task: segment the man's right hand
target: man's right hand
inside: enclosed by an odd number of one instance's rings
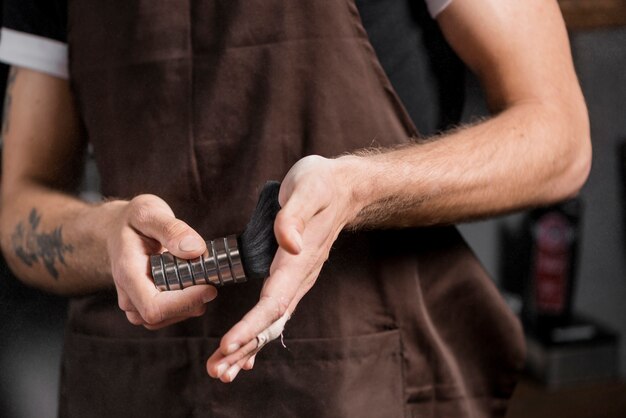
[[[117,291],[119,307],[125,312],[128,319],[132,324],[141,325],[149,329],[158,329],[191,317],[201,316],[205,311],[205,304],[218,296],[215,286],[205,285],[192,286],[182,290],[161,292],[155,286],[149,272],[149,256],[166,250],[175,256],[186,259],[197,258],[207,249],[205,243],[198,233],[182,221],[176,218],[167,203],[157,196],[145,194],[136,197],[129,202],[111,202],[106,204],[116,205],[107,244],[112,274]]]

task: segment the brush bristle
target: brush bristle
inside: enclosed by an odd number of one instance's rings
[[[242,262],[247,279],[261,279],[266,278],[269,274],[269,269],[272,261],[278,248],[278,244],[274,234],[274,221],[280,208],[278,197],[280,187],[280,183],[275,181],[269,181],[264,186],[260,194],[258,202],[254,212],[244,231],[238,238]]]

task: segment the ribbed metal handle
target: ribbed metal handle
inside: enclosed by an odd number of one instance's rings
[[[150,261],[152,276],[155,284],[161,291],[178,290],[199,284],[210,284],[216,286],[221,286],[234,283],[239,283],[247,281],[241,260],[236,235],[231,235],[206,242],[207,250],[201,257],[189,260],[178,258],[167,252],[151,256]]]

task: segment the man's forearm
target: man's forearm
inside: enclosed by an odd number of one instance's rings
[[[99,205],[91,205],[71,197],[34,184],[24,184],[17,193],[3,193],[3,201],[1,239],[4,256],[12,269],[25,283],[57,294],[78,294],[96,291],[113,285],[106,248],[106,236],[108,220],[115,215],[118,205],[111,203]]]
[[[217,296],[213,286],[197,286],[178,292],[160,292],[149,277],[148,256],[165,248],[177,257],[190,259],[200,256],[207,248],[200,236],[181,220],[176,219],[169,205],[157,196],[140,194],[129,201],[112,201],[96,205],[87,204],[62,192],[73,189],[83,163],[82,155],[85,146],[76,105],[68,81],[35,71],[21,68],[13,71],[8,88],[3,143],[2,209],[0,219],[0,237],[4,254],[14,272],[25,282],[48,291],[67,295],[88,293],[111,287],[117,294],[118,304],[132,324],[156,329],[203,313],[207,302]]]
[[[547,204],[574,195],[586,180],[590,164],[590,150],[587,117],[585,108],[553,109],[546,105],[530,103],[513,106],[491,119],[429,141],[357,157],[343,157],[346,169],[343,170],[354,190],[355,218],[348,225],[354,227],[398,227],[449,223],[488,216],[535,205]]]

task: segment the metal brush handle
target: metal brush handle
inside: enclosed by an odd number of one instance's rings
[[[167,252],[150,256],[151,273],[155,284],[162,291],[183,289],[198,284],[210,284],[218,287],[234,283],[241,283],[247,281],[241,259],[236,235],[230,235],[226,237],[206,241],[207,250],[204,254],[197,258],[189,260],[178,258]]]

